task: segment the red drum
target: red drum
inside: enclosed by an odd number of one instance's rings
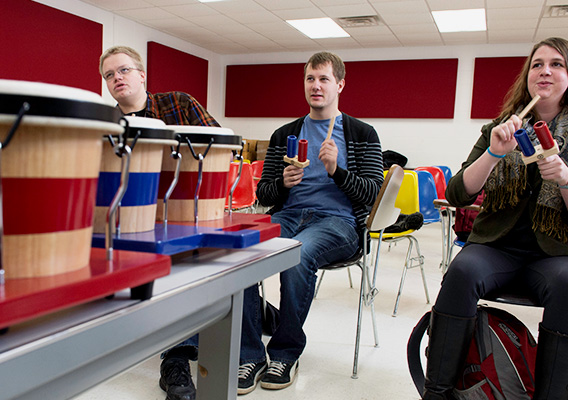
[[[0,80],[0,139],[5,144],[1,151],[1,160],[3,229],[2,260],[6,278],[21,278],[49,276],[81,269],[89,265],[96,191],[100,164],[103,135],[123,132],[123,128],[118,123],[121,114],[115,108],[105,104],[99,95],[84,90],[56,85],[33,82]],[[24,102],[30,105],[10,142],[6,145],[7,137]]]
[[[180,150],[182,157],[178,182],[168,201],[168,213],[167,220],[175,222],[195,222],[194,211],[194,201],[198,178],[199,163],[192,154],[187,141],[189,141],[195,155],[204,154],[211,143],[211,145],[203,160],[202,177],[198,200],[197,215],[198,220],[211,220],[223,218],[228,182],[228,174],[234,151],[240,151],[242,147],[241,137],[234,134],[232,130],[228,128],[179,125],[181,126],[168,126],[178,134],[181,145]],[[176,161],[169,156],[171,150],[167,149],[168,154],[163,156],[162,169],[158,199],[157,219],[163,220],[163,200],[169,186],[173,179],[176,165]]]
[[[134,233],[150,231],[155,227],[157,201],[163,151],[164,146],[177,146],[176,133],[167,127],[163,121],[156,119],[127,116],[125,118],[128,124],[128,139],[127,143],[132,149],[127,189],[122,200],[118,214],[121,233]],[[94,232],[104,234],[108,209],[119,187],[121,175],[122,159],[115,154],[114,149],[106,136],[103,145],[103,152],[99,178],[95,213]],[[119,141],[117,136],[114,141]]]

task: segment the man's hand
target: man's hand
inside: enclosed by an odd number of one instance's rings
[[[293,165],[288,165],[283,172],[283,183],[284,187],[289,189],[296,185],[300,183],[304,174],[304,169],[297,167]]]
[[[318,158],[323,163],[326,170],[330,176],[333,176],[336,170],[337,166],[337,161],[338,151],[337,147],[332,139],[324,140],[321,146]]]

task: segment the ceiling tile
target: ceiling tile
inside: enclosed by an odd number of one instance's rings
[[[528,7],[541,7],[545,4],[544,0],[487,0],[487,9],[498,8],[507,8]]]
[[[278,10],[295,9],[308,8],[313,7],[313,3],[309,1],[303,0],[288,0],[284,1],[280,0],[254,0],[259,4],[269,10]]]
[[[377,3],[375,2],[370,2],[373,6],[379,13],[383,14],[383,13],[391,15],[394,14],[405,14],[410,12],[413,14],[424,12],[422,13],[429,13],[428,6],[424,0],[403,0],[401,1],[393,1]]]
[[[482,44],[487,43],[487,32],[455,32],[453,33],[442,33],[441,35],[444,43],[448,45],[465,44],[471,45],[472,44]]]
[[[404,34],[432,34],[439,35],[439,32],[435,24],[423,24],[417,23],[415,24],[400,25],[392,26],[391,28],[395,35]]]
[[[317,18],[327,17],[327,15],[320,9],[316,7],[308,7],[310,8],[296,9],[274,10],[273,9],[273,13],[279,17],[284,20],[296,19]]]
[[[144,0],[83,0],[86,2],[94,5],[101,8],[114,11],[117,10],[121,10],[141,8],[145,8],[152,7],[152,4]]]
[[[508,43],[506,42],[515,43],[520,43],[531,42],[534,35],[534,29],[518,29],[516,30],[496,31],[488,33],[489,43]]]
[[[250,26],[258,23],[258,21],[263,21],[263,23],[281,22],[283,20],[272,13],[265,10],[262,11],[242,13],[232,13],[230,16],[231,18],[240,23],[246,24]]]
[[[155,19],[159,19],[174,18],[174,15],[160,8],[156,7],[150,7],[148,8],[143,8],[127,10],[116,11],[116,14],[123,16],[127,18],[142,21],[150,20]]]
[[[428,45],[428,46],[441,45],[443,44],[442,39],[439,34],[405,34],[403,35],[396,35],[399,41],[405,46],[409,46]]]
[[[214,15],[220,15],[217,11],[200,3],[195,4],[176,6],[172,6],[162,7],[164,10],[182,18],[190,18],[203,16]]]
[[[356,5],[349,5],[331,6],[321,7],[322,11],[328,16],[332,18],[348,17],[357,16],[363,16],[376,15],[376,10],[368,4],[358,4]]]
[[[156,19],[144,21],[145,25],[152,27],[159,30],[169,29],[172,28],[185,27],[189,25],[194,25],[188,21],[178,17],[172,18]]]
[[[196,3],[197,0],[144,0],[156,6],[161,6],[159,7],[168,6],[183,5]]]
[[[485,8],[485,0],[427,0],[430,10],[434,11],[449,10],[455,10],[470,9]]]
[[[357,5],[368,4],[368,0],[312,0],[310,1],[319,7],[341,6],[350,5]]]

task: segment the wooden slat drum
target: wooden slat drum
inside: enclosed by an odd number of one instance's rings
[[[156,220],[156,208],[160,175],[162,164],[162,158],[164,146],[177,146],[176,133],[167,127],[163,121],[156,119],[126,116],[129,131],[127,143],[132,147],[133,139],[138,136],[131,154],[128,182],[128,186],[123,198],[118,212],[119,218],[120,233],[131,233],[146,232],[154,229]],[[105,233],[106,220],[109,206],[118,189],[120,182],[122,159],[116,155],[110,142],[106,136],[103,145],[103,149],[97,193],[94,228],[94,233]],[[114,139],[118,141],[118,137]]]
[[[198,201],[198,221],[211,220],[223,218],[228,181],[228,174],[234,151],[240,151],[242,147],[241,137],[234,134],[232,130],[227,128],[195,126],[172,126],[170,128],[176,131],[181,142],[180,151],[182,157],[179,180],[168,202],[168,220],[174,222],[195,222],[194,211],[194,201],[195,191],[198,179],[198,161],[193,157],[186,140],[188,138],[196,155],[205,153],[207,147],[213,139],[212,145],[203,160],[202,181]],[[163,220],[163,202],[164,196],[174,176],[176,163],[169,155],[170,149],[165,149],[169,154],[164,154],[158,195],[157,220]]]
[[[11,141],[1,152],[2,204],[3,219],[2,262],[7,279],[47,276],[78,270],[89,265],[89,261],[96,190],[99,171],[103,135],[122,132],[123,128],[118,123],[120,116],[115,108],[105,104],[98,94],[79,89],[43,83],[6,80],[0,80],[0,139],[4,143],[17,117],[18,112],[25,101],[30,105]]]

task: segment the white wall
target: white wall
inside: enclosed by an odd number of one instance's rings
[[[396,150],[409,158],[409,168],[424,165],[449,165],[455,173],[478,137],[481,126],[488,121],[470,119],[474,58],[478,57],[523,56],[529,54],[532,44],[510,44],[506,45],[483,45],[436,47],[335,50],[345,61],[414,59],[435,58],[458,58],[458,75],[454,119],[364,119],[374,126],[379,134],[384,149]],[[103,50],[113,45],[128,45],[138,50],[145,60],[148,41],[155,41],[209,60],[208,110],[223,126],[231,128],[244,138],[259,139],[268,139],[273,131],[290,119],[272,118],[224,118],[224,98],[225,66],[235,64],[274,63],[304,63],[312,52],[286,52],[263,54],[220,55],[174,37],[76,0],[35,0],[42,3],[103,24]],[[250,83],[251,90],[262,96],[278,96],[278,81]],[[101,79],[105,101],[113,102],[104,83]],[[347,71],[345,90],[349,90],[349,71]],[[403,80],[405,76],[393,76],[392,79]]]

